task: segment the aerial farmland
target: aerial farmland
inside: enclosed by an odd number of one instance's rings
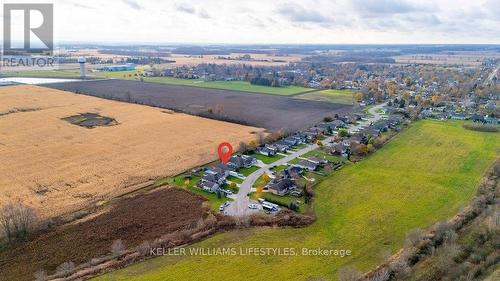
[[[90,203],[96,203],[136,189],[149,180],[161,176],[172,175],[217,158],[214,146],[221,141],[228,141],[236,145],[240,140],[252,141],[262,129],[202,118],[151,107],[112,101],[34,86],[11,86],[0,88],[0,157],[3,162],[0,172],[0,204],[20,198],[33,205],[45,216],[53,216],[85,207]]]

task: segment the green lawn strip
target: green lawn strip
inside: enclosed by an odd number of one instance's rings
[[[284,157],[284,156],[281,155],[267,156],[260,154],[256,153],[251,155],[251,156],[256,158],[256,159],[260,160],[264,163],[266,164],[270,164]]]
[[[374,105],[371,105],[367,106],[363,108],[363,112],[365,113],[365,117],[373,117],[373,113],[372,115],[369,111],[373,106]]]
[[[308,144],[298,144],[300,145],[295,145],[293,148],[294,151],[296,151],[304,148],[307,147]]]
[[[229,184],[225,183],[227,184],[223,185],[223,188],[226,189],[230,190],[235,194],[239,192],[239,188],[236,184],[232,183],[234,184]]]
[[[12,77],[39,77],[58,78],[80,78],[80,76],[79,71],[62,70],[58,71],[57,70],[51,71],[46,70],[48,71],[29,71],[13,72],[9,72],[5,74]]]
[[[237,177],[231,176],[230,175],[227,179],[227,180],[235,183],[240,184],[243,182],[243,179]]]
[[[287,165],[278,165],[280,166],[275,166],[271,169],[274,173],[276,176],[280,176],[279,175],[283,170],[287,168]]]
[[[301,99],[318,101],[335,103],[344,104],[349,104],[349,105],[354,103],[353,92],[350,90],[342,90],[328,89],[326,90],[316,91],[295,96],[297,98]]]
[[[201,178],[200,176],[193,176],[191,179],[185,178],[185,174],[181,174],[174,177],[159,179],[154,185],[159,186],[165,184],[170,184],[177,187],[181,188],[186,189],[207,199],[210,203],[213,209],[218,211],[220,205],[226,201],[231,201],[231,199],[223,196],[220,198],[218,198],[217,194],[208,192],[198,187],[197,185]]]
[[[264,176],[266,174],[264,174],[258,178],[253,184],[253,187],[256,188],[260,187],[264,188],[271,180],[271,178],[267,176],[268,177]]]
[[[395,137],[381,149],[357,164],[347,165],[342,169],[333,173],[315,187],[313,206],[317,219],[315,223],[305,228],[259,228],[221,233],[189,247],[233,247],[239,250],[254,247],[277,248],[293,248],[300,253],[302,248],[347,249],[352,251],[352,256],[307,256],[299,254],[290,256],[270,255],[202,256],[158,257],[97,278],[97,280],[187,280],[194,276],[200,280],[220,280],[229,278],[233,280],[263,279],[270,280],[303,280],[312,279],[335,280],[338,270],[344,266],[352,266],[364,272],[369,270],[381,262],[380,255],[389,250],[392,254],[402,248],[406,234],[412,229],[428,227],[434,223],[451,217],[467,204],[474,194],[483,174],[498,156],[500,133],[485,133],[461,129],[461,122],[426,121],[415,123]]]
[[[238,173],[243,174],[241,175],[247,176],[251,174],[259,169],[259,167],[255,166],[250,166],[252,167],[244,168],[240,168],[238,171]]]
[[[269,94],[280,95],[293,95],[308,91],[312,89],[297,86],[277,87],[273,87],[257,85],[253,85],[246,81],[206,81],[202,79],[183,79],[171,77],[142,77],[143,81],[148,82],[166,84],[190,86],[199,87],[220,89],[240,91]],[[97,73],[97,76],[120,79],[133,80],[139,81],[141,78],[141,70],[135,70],[133,71],[101,72]]]

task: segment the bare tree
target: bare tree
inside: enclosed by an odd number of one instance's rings
[[[69,262],[65,262],[58,266],[56,270],[56,274],[59,275],[64,276],[64,277],[69,275],[75,268],[74,262],[70,261]]]
[[[118,239],[113,242],[111,246],[111,252],[112,254],[117,256],[122,254],[125,250],[125,247],[121,239]]]
[[[424,231],[421,229],[412,229],[407,235],[405,241],[405,247],[410,248],[408,247],[413,247],[420,243],[424,236]]]
[[[257,141],[258,145],[263,145],[265,142],[265,134],[263,132],[259,132],[257,135]]]
[[[16,201],[16,202],[5,205],[2,209],[0,213],[0,224],[9,242],[18,238],[25,238],[28,233],[35,227],[36,219],[36,213],[34,209],[24,204],[21,200]]]
[[[356,281],[361,278],[361,272],[356,269],[352,267],[346,266],[348,267],[343,267],[339,269],[339,271],[337,279],[339,281]]]
[[[248,149],[248,144],[242,141],[239,144],[239,146],[238,151],[239,151],[243,153],[245,153]]]
[[[388,269],[387,268],[383,268],[379,270],[378,270],[374,275],[367,280],[371,281],[385,281],[389,280],[390,277],[390,273]]]
[[[395,278],[398,279],[403,279],[409,277],[411,273],[411,269],[406,261],[400,261],[395,263],[390,266],[391,270],[393,273]]]
[[[48,278],[47,273],[46,275],[45,271],[41,270],[39,271],[37,271],[34,275],[36,281],[46,281]]]
[[[145,256],[149,255],[150,253],[151,248],[151,244],[147,241],[143,241],[137,248],[137,251],[140,255]]]
[[[439,270],[444,273],[448,271],[455,263],[454,259],[459,255],[460,255],[461,251],[460,246],[455,243],[446,243],[440,250],[438,253],[438,260],[437,265]]]

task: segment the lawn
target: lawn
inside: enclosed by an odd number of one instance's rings
[[[406,233],[413,228],[424,228],[451,217],[467,204],[475,192],[481,177],[498,156],[500,133],[486,133],[464,130],[459,122],[419,121],[398,135],[382,148],[366,159],[354,165],[348,165],[333,174],[315,187],[314,209],[318,220],[311,226],[300,229],[258,228],[228,232],[219,234],[188,247],[195,248],[233,247],[246,249],[250,247],[293,248],[300,252],[301,248],[350,249],[353,255],[342,258],[334,256],[305,256],[300,254],[292,256],[269,255],[205,256],[163,256],[102,276],[98,280],[221,280],[229,278],[233,280],[310,280],[315,279],[334,280],[340,267],[348,265],[363,271],[368,271],[380,262],[381,253],[388,251],[395,252],[402,247]]]
[[[259,169],[259,167],[253,166],[246,168],[240,168],[237,172],[242,175],[247,176],[251,174]]]
[[[226,201],[231,201],[231,199],[223,197],[218,198],[217,194],[208,192],[196,186],[199,181],[202,178],[198,176],[194,176],[190,179],[186,179],[183,174],[170,178],[162,179],[157,182],[156,185],[167,184],[171,184],[177,187],[181,188],[186,189],[207,199],[210,203],[213,209],[218,211],[220,205]]]
[[[279,166],[274,166],[273,170],[272,168],[271,170],[273,171],[274,175],[278,176],[281,172],[287,168],[287,165],[281,165]]]
[[[284,158],[284,156],[277,154],[273,156],[266,156],[261,154],[256,153],[251,155],[251,156],[256,158],[256,159],[260,160],[264,163],[266,164],[270,164],[282,158]]]
[[[168,84],[200,87],[222,89],[239,91],[260,93],[280,95],[293,95],[309,91],[312,89],[297,86],[277,87],[272,87],[256,85],[253,85],[246,81],[206,81],[202,79],[183,79],[171,77],[143,77],[144,81],[148,82]],[[121,79],[138,80],[140,79],[140,71],[137,70],[133,71],[103,72],[97,73],[98,76]]]
[[[326,90],[316,91],[296,96],[296,98],[310,100],[318,101],[335,103],[344,104],[348,104],[350,105],[354,103],[353,92],[350,90],[342,90],[328,89]]]
[[[338,156],[329,154],[321,150],[321,148],[306,153],[302,155],[301,156],[301,157],[306,158],[312,157],[316,157],[320,158],[325,159],[331,162],[345,162],[346,160],[347,159]]]
[[[79,71],[69,70],[64,70],[56,71],[58,70],[50,71],[46,70],[48,71],[29,71],[15,72],[11,72],[5,73],[9,76],[16,77],[39,77],[58,78],[80,78],[80,74]]]
[[[255,188],[260,188],[258,187],[264,188],[271,180],[271,178],[265,173],[257,179],[253,184],[254,189]]]
[[[243,179],[237,177],[231,176],[230,175],[227,179],[227,180],[235,183],[240,184],[243,182]]]

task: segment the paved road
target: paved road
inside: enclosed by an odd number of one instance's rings
[[[488,79],[485,79],[484,83],[485,85],[492,81],[493,81],[493,79],[496,75],[497,71],[500,69],[500,65],[496,67],[487,78]]]
[[[260,168],[256,171],[246,177],[244,181],[240,185],[238,193],[229,197],[234,200],[226,209],[224,212],[226,215],[237,216],[245,216],[260,211],[260,209],[252,209],[248,208],[248,205],[256,202],[250,199],[248,196],[255,181],[264,173],[270,173],[269,167],[283,165],[292,160],[306,153],[316,149],[320,146],[316,144],[308,144],[306,147],[296,151],[270,164],[259,163]],[[378,112],[386,103],[372,107],[369,112],[372,116],[361,122],[356,125],[352,125],[348,128],[351,133],[354,130],[359,130],[368,126],[373,122],[380,120],[384,115]],[[327,144],[333,140],[334,136],[330,136],[322,141],[323,144]]]

